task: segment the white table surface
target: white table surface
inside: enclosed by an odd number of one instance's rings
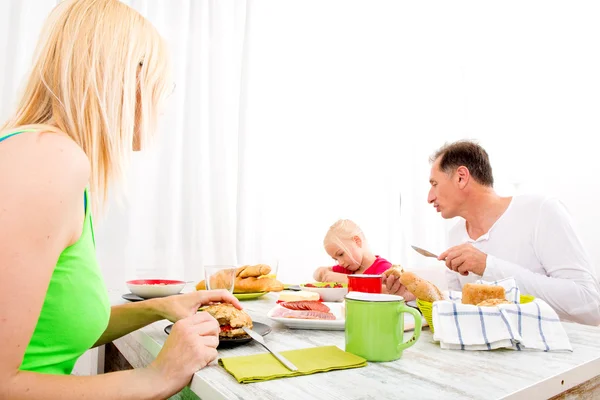
[[[573,347],[573,352],[552,352],[499,350],[474,352],[442,349],[432,341],[432,335],[428,329],[424,330],[418,342],[403,353],[403,357],[397,361],[382,363],[369,363],[367,367],[247,384],[240,384],[216,362],[196,373],[190,385],[191,389],[204,400],[215,399],[283,399],[287,400],[322,399],[376,399],[399,398],[430,399],[450,398],[455,399],[494,399],[498,398],[525,399],[549,398],[588,380],[600,374],[600,328],[569,323],[563,323]],[[272,325],[273,331],[264,338],[275,351],[282,351],[328,345],[335,345],[344,350],[344,331],[291,330],[265,316],[274,305],[278,295],[270,294],[260,299],[242,302],[254,321]],[[158,353],[167,337],[163,330],[171,322],[164,320],[150,325],[115,341],[117,347],[134,367],[146,366]],[[219,357],[225,357],[258,354],[266,351],[259,345],[253,342],[233,348],[220,350]],[[111,291],[112,304],[123,303],[118,292]]]

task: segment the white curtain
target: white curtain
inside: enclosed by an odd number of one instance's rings
[[[0,2],[0,53],[2,57],[0,64],[0,118],[4,121],[14,107],[18,90],[22,87],[23,79],[29,71],[31,64],[32,56],[43,22],[48,14],[56,4],[56,0],[9,0]]]
[[[467,138],[478,139],[490,153],[500,194],[538,191],[559,196],[570,209],[596,265],[600,265],[600,253],[594,245],[600,233],[600,215],[595,204],[600,192],[597,182],[600,171],[592,139],[600,130],[600,51],[600,6],[595,2],[508,1],[501,4],[474,1],[432,2],[334,0],[217,0],[134,0],[127,2],[155,23],[172,47],[177,86],[161,125],[157,147],[136,155],[128,184],[128,200],[124,207],[113,204],[105,221],[97,223],[98,252],[109,286],[123,288],[126,278],[158,277],[201,280],[203,264],[269,262],[278,258],[280,280],[292,283],[310,280],[315,267],[332,263],[321,246],[327,228],[338,218],[351,218],[361,225],[374,252],[441,281],[442,266],[409,250],[412,243],[436,252],[445,250],[445,232],[452,221],[443,221],[426,202],[429,172],[428,156],[446,141]],[[54,1],[13,1],[0,3],[0,45],[6,60],[0,64],[0,105],[3,116],[13,99],[17,81],[24,75],[39,25]]]
[[[170,44],[175,70],[175,90],[170,100],[169,108],[161,120],[158,141],[152,149],[135,155],[132,172],[127,184],[127,197],[124,207],[113,206],[104,222],[99,225],[98,244],[100,260],[110,283],[117,284],[136,277],[156,277],[197,280],[202,277],[202,265],[235,263],[239,120],[242,61],[244,50],[246,2],[238,0],[201,1],[132,1],[127,2],[154,23]]]

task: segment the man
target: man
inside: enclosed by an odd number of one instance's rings
[[[493,281],[514,276],[522,294],[529,294],[544,300],[555,310],[561,319],[592,325],[600,325],[600,288],[594,269],[575,231],[572,220],[564,206],[557,199],[536,195],[522,195],[511,197],[500,197],[493,189],[493,175],[487,152],[478,144],[468,141],[461,141],[443,146],[429,159],[432,163],[428,201],[445,219],[462,217],[449,233],[449,243],[451,247],[439,255],[439,259],[446,262],[448,289],[461,291],[463,284],[481,279]],[[402,295],[407,292],[393,275],[384,282],[388,292]]]

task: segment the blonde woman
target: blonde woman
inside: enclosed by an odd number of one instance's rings
[[[122,177],[132,150],[141,148],[151,135],[159,109],[172,86],[165,45],[155,29],[140,15],[117,0],[71,0],[60,3],[51,14],[43,30],[32,72],[15,113],[0,131],[0,274],[0,398],[37,399],[149,399],[169,397],[188,384],[194,373],[217,358],[219,324],[206,313],[196,313],[199,306],[214,301],[230,302],[241,309],[239,302],[227,292],[199,292],[110,308],[105,286],[96,261],[91,211],[106,201],[108,189]],[[105,343],[162,318],[177,321],[161,352],[150,367],[89,377],[70,376],[76,361],[88,348]]]

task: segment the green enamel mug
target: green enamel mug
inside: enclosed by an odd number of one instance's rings
[[[378,362],[392,361],[401,358],[403,350],[413,346],[420,336],[422,324],[421,315],[417,310],[406,305],[403,297],[394,295],[356,292],[351,292],[346,295],[345,346],[346,351],[364,358],[369,361]],[[404,342],[404,313],[410,313],[414,317],[415,325],[413,335],[408,341]]]

